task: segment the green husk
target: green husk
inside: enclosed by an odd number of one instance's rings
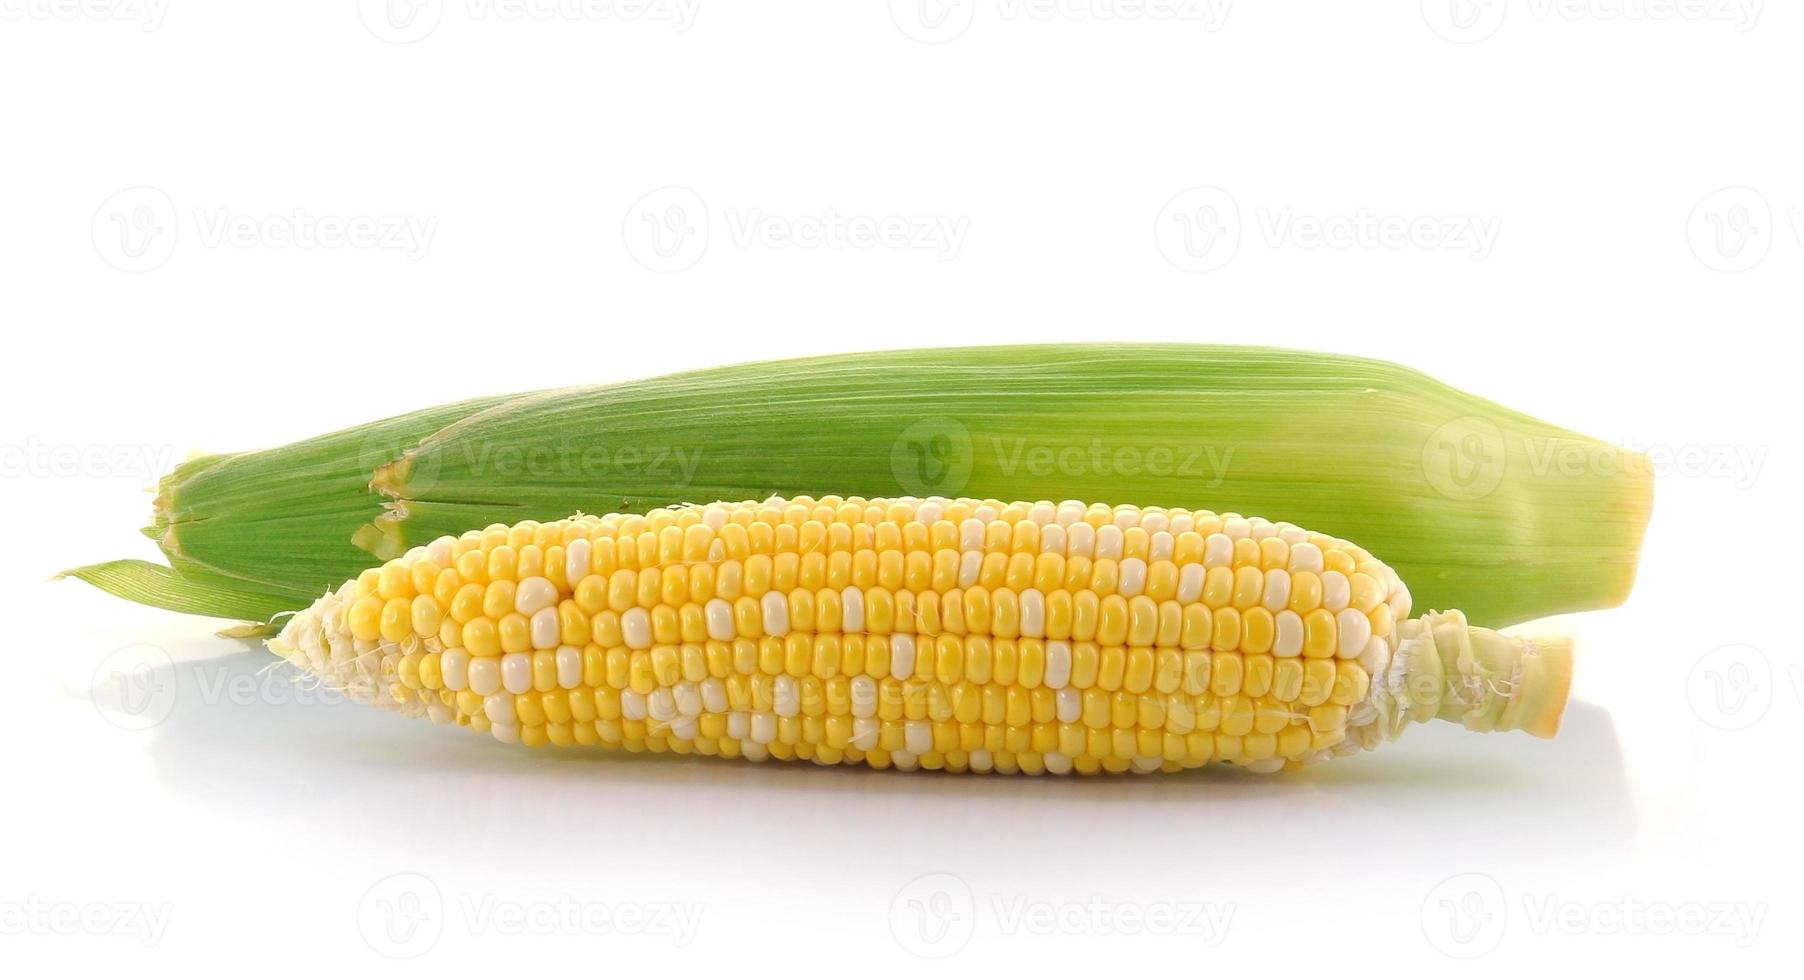
[[[781,494],[952,495],[1178,506],[1262,515],[1354,540],[1398,569],[1422,608],[1461,608],[1473,622],[1500,626],[1548,614],[1617,605],[1632,585],[1652,494],[1651,475],[1641,457],[1453,389],[1406,367],[1367,359],[1271,349],[1182,345],[1052,345],[858,354],[730,367],[640,381],[460,403],[261,453],[211,458],[164,481],[154,533],[168,555],[243,582],[316,593],[412,546],[491,523]]]

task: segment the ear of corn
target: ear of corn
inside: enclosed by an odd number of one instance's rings
[[[1170,771],[1221,760],[1265,772],[1374,748],[1415,722],[1446,718],[1476,730],[1554,734],[1566,696],[1571,654],[1563,641],[1530,642],[1471,627],[1458,612],[1411,618],[1411,595],[1393,571],[1357,545],[1288,524],[1178,509],[975,500],[800,497],[501,526],[438,539],[348,581],[293,619],[270,645],[275,652],[359,700],[487,733],[501,742],[984,772]]]
[[[1429,606],[1465,608],[1478,622],[1499,626],[1549,614],[1619,604],[1632,584],[1651,499],[1651,479],[1641,458],[1452,389],[1407,368],[1366,359],[1269,349],[1180,345],[1046,345],[860,354],[740,366],[621,384],[462,403],[279,449],[192,463],[164,482],[152,534],[172,559],[242,583],[248,591],[324,589],[366,564],[465,528],[551,517],[584,507],[639,512],[673,500],[745,499],[840,490],[871,495],[1047,496],[1284,515],[1300,524],[1359,540],[1402,572]]]

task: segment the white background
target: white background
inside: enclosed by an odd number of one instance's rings
[[[1712,965],[1771,976],[1800,953],[1797,746],[1804,710],[1793,522],[1801,485],[1794,411],[1804,192],[1796,111],[1804,14],[1793,4],[1494,1],[1219,3],[1128,8],[1077,0],[1043,15],[1012,1],[533,7],[483,3],[0,2],[0,322],[7,335],[0,433],[8,527],[1,585],[10,651],[1,719],[0,956],[17,975],[113,968],[159,976],[369,969],[398,954],[405,974],[902,972],[925,952],[956,972],[1415,973],[1467,956],[1483,974]],[[1664,460],[1640,584],[1626,607],[1537,625],[1575,633],[1581,657],[1566,731],[1554,742],[1425,727],[1383,752],[1293,775],[1034,781],[536,754],[255,683],[267,654],[211,635],[221,624],[134,607],[48,575],[75,563],[142,555],[152,459],[271,444],[475,393],[624,378],[738,360],[849,349],[1058,339],[1147,339],[1266,343],[1377,355]],[[97,710],[88,688],[117,664],[165,654],[180,666],[158,724]],[[805,241],[828,214],[912,230],[899,242]],[[1402,242],[1334,236],[1385,221],[1421,228]],[[607,932],[556,918],[562,904],[609,917]],[[661,934],[674,907],[700,919],[692,934]]]

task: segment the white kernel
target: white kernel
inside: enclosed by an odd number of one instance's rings
[[[727,507],[723,505],[718,504],[707,507],[703,515],[703,523],[711,529],[717,531],[724,527],[730,518],[730,513]]]
[[[717,678],[706,678],[701,682],[699,687],[703,710],[712,713],[721,713],[728,710],[729,704],[724,682]]]
[[[1134,756],[1131,760],[1131,767],[1134,772],[1143,774],[1158,771],[1162,765],[1163,760],[1155,756]]]
[[[769,712],[754,712],[751,717],[749,740],[760,745],[767,745],[775,740],[777,727],[777,716]]]
[[[670,737],[685,740],[692,740],[698,735],[697,719],[693,717],[680,715],[669,722],[668,729]]]
[[[1079,721],[1082,716],[1082,695],[1076,688],[1067,686],[1058,689],[1055,698],[1058,722],[1069,724]]]
[[[499,742],[506,744],[516,744],[519,740],[519,731],[517,723],[491,724],[490,731],[491,735]]]
[[[1051,751],[1043,756],[1046,771],[1056,775],[1064,775],[1070,773],[1073,767],[1073,760],[1068,756]]]
[[[1204,565],[1189,563],[1182,566],[1180,571],[1176,600],[1181,603],[1193,603],[1199,599],[1203,590],[1206,574]]]
[[[1342,608],[1336,617],[1338,629],[1338,657],[1350,659],[1359,656],[1372,636],[1371,624],[1366,615],[1358,610]]]
[[[471,659],[466,650],[460,647],[453,647],[445,650],[440,657],[440,669],[445,688],[454,692],[460,692],[466,689],[468,681],[467,672]]]
[[[940,520],[944,512],[943,505],[935,500],[930,499],[919,506],[916,510],[914,520],[930,526]]]
[[[1096,537],[1096,530],[1087,523],[1075,523],[1070,525],[1067,532],[1068,538],[1067,555],[1073,557],[1090,557],[1094,554]]]
[[[1068,500],[1060,502],[1055,518],[1059,525],[1069,527],[1081,522],[1086,509],[1085,505],[1081,502]]]
[[[561,635],[558,610],[554,608],[544,608],[533,614],[530,620],[530,630],[531,642],[535,649],[552,649],[558,646]]]
[[[731,603],[724,599],[714,598],[705,603],[704,610],[708,636],[714,641],[729,641],[735,638],[735,627]]]
[[[435,701],[427,705],[427,717],[436,724],[448,724],[455,720],[455,713],[452,708],[440,702]]]
[[[793,717],[800,713],[799,692],[796,678],[786,674],[779,674],[774,677],[772,704],[774,712],[780,717]]]
[[[751,717],[750,713],[745,711],[734,711],[727,714],[726,721],[726,730],[728,738],[741,741],[747,739],[750,731]]]
[[[992,771],[994,763],[992,754],[986,749],[980,749],[972,750],[969,756],[969,766],[974,772],[986,773]]]
[[[1169,531],[1160,531],[1152,535],[1149,547],[1149,558],[1153,561],[1169,561],[1173,556],[1175,549],[1175,538]]]
[[[573,645],[564,645],[557,648],[556,661],[559,687],[566,689],[573,689],[580,686],[584,675],[583,653],[581,649]]]
[[[1291,546],[1289,557],[1288,570],[1293,573],[1307,571],[1319,574],[1323,569],[1323,556],[1319,547],[1312,543],[1306,541]]]
[[[968,518],[960,524],[960,548],[965,551],[981,551],[984,542],[985,528],[985,523],[977,518]]]
[[[973,518],[986,525],[997,520],[999,516],[997,508],[990,504],[985,503],[973,509]]]
[[[448,535],[439,537],[430,543],[426,549],[426,557],[442,569],[452,567],[454,560],[454,551],[456,539]]]
[[[912,772],[918,768],[918,758],[916,754],[908,751],[899,749],[891,753],[891,763],[900,772]]]
[[[789,630],[787,596],[775,590],[765,593],[761,600],[762,624],[764,633],[776,637],[785,636]]]
[[[1307,531],[1292,524],[1285,522],[1278,525],[1278,535],[1280,539],[1293,546],[1307,541],[1308,535]]]
[[[853,731],[850,743],[852,747],[865,751],[869,751],[877,747],[880,733],[880,721],[873,717],[858,717],[853,719]]]
[[[1401,623],[1410,617],[1412,602],[1412,598],[1406,586],[1400,580],[1396,580],[1392,572],[1394,585],[1388,599],[1388,604],[1395,621]]]
[[[1276,656],[1297,656],[1302,652],[1305,630],[1302,618],[1292,610],[1284,609],[1275,616],[1275,635],[1273,651]]]
[[[916,655],[915,638],[908,634],[896,634],[890,637],[891,651],[891,662],[890,671],[893,676],[900,678],[908,678],[914,674]]]
[[[1097,559],[1110,559],[1119,560],[1123,554],[1124,539],[1121,527],[1115,524],[1107,524],[1096,531],[1095,555]]]
[[[1043,678],[1045,685],[1052,688],[1061,688],[1068,684],[1072,663],[1072,652],[1069,642],[1061,640],[1050,640],[1045,645],[1045,663]]]
[[[851,678],[850,691],[851,711],[854,717],[862,719],[874,717],[877,711],[878,690],[875,680],[867,675],[860,674]]]
[[[1193,514],[1184,513],[1173,515],[1168,530],[1174,537],[1181,534],[1194,530],[1195,526],[1195,518]]]
[[[547,578],[536,576],[522,580],[515,588],[515,610],[525,616],[531,616],[541,610],[555,605],[557,601],[557,589]]]
[[[1272,569],[1264,572],[1264,585],[1262,597],[1262,604],[1266,609],[1275,613],[1285,609],[1290,595],[1291,578],[1288,572],[1282,569]]]
[[[1040,551],[1045,554],[1052,554],[1063,555],[1067,544],[1067,532],[1063,526],[1055,524],[1042,526],[1040,536]]]
[[[1124,599],[1139,596],[1144,592],[1147,575],[1147,566],[1144,560],[1136,558],[1127,558],[1120,561],[1117,591]]]
[[[1338,613],[1346,609],[1350,600],[1350,582],[1344,574],[1338,571],[1331,570],[1321,573],[1322,595],[1322,606],[1331,612]]]
[[[1236,540],[1249,537],[1251,532],[1251,524],[1246,518],[1235,515],[1224,515],[1223,532],[1231,539]]]
[[[486,697],[501,689],[501,671],[498,659],[493,657],[472,658],[468,666],[468,689],[477,696]]]
[[[510,653],[501,657],[500,669],[503,687],[511,693],[518,694],[531,690],[533,686],[532,656],[524,653]]]
[[[652,645],[652,631],[649,613],[644,608],[634,607],[621,614],[620,627],[624,641],[629,648],[640,650],[649,649]]]
[[[677,684],[672,689],[678,715],[693,717],[700,714],[703,709],[703,698],[699,687],[696,683],[684,681]]]
[[[858,633],[864,630],[864,608],[862,591],[857,587],[848,585],[841,590],[841,630],[846,633]]]
[[[1233,539],[1226,534],[1218,532],[1208,536],[1205,543],[1204,566],[1210,568],[1231,565],[1233,553]]]
[[[1048,501],[1040,501],[1033,504],[1028,513],[1027,519],[1039,526],[1043,529],[1053,523],[1056,511],[1053,504]]]
[[[1391,652],[1387,638],[1372,634],[1359,656],[1359,663],[1369,676],[1377,677],[1381,671],[1390,666]]]
[[[644,695],[630,689],[621,690],[622,719],[633,721],[644,720],[647,716],[647,701]]]
[[[1263,518],[1255,517],[1250,520],[1250,536],[1255,540],[1262,540],[1276,535],[1278,531],[1277,527],[1269,521]]]
[[[566,546],[565,561],[565,581],[573,587],[591,572],[592,543],[586,538],[578,538]]]
[[[927,721],[911,721],[905,722],[905,747],[907,751],[919,755],[933,751],[933,736],[931,723]]]
[[[980,576],[984,554],[980,551],[967,551],[962,554],[959,581],[960,588],[969,588],[977,584]]]
[[[1044,635],[1044,623],[1045,605],[1043,593],[1036,589],[1030,588],[1022,591],[1019,597],[1019,632],[1021,636],[1038,638]]]
[[[503,693],[496,693],[485,697],[483,703],[484,715],[494,723],[515,723],[517,719],[514,708],[514,699],[511,694]]]
[[[742,757],[751,762],[761,762],[767,760],[771,757],[768,746],[747,740],[741,746]]]
[[[1169,516],[1162,512],[1150,512],[1143,515],[1139,525],[1153,537],[1165,532],[1169,523]]]

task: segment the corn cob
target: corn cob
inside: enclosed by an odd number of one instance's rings
[[[244,603],[217,604],[216,587],[235,584],[239,593],[313,596],[371,563],[465,528],[554,517],[585,507],[638,512],[676,500],[741,499],[841,491],[876,496],[1053,496],[1283,515],[1299,524],[1360,541],[1392,563],[1431,607],[1460,608],[1488,626],[1621,603],[1632,583],[1651,502],[1651,476],[1640,457],[1448,387],[1408,368],[1368,359],[1272,349],[1186,345],[1045,345],[857,354],[729,367],[628,383],[462,403],[261,453],[212,458],[184,467],[163,482],[151,534],[169,558],[174,575],[157,576],[132,566],[73,572],[121,595],[171,608],[237,616]],[[183,585],[188,570],[206,572],[208,590]],[[284,599],[267,601],[264,617],[297,607]]]
[[[1375,748],[1413,722],[1447,718],[1479,731],[1520,729],[1546,738],[1554,733],[1566,698],[1571,648],[1562,640],[1530,642],[1471,627],[1457,611],[1410,619],[1411,595],[1392,570],[1359,546],[1282,522],[1178,509],[943,498],[867,499],[828,497],[656,508],[645,514],[528,522],[443,537],[346,582],[294,618],[269,645],[274,652],[359,700],[487,733],[502,742],[983,772],[1171,771],[1220,760],[1264,772]]]

